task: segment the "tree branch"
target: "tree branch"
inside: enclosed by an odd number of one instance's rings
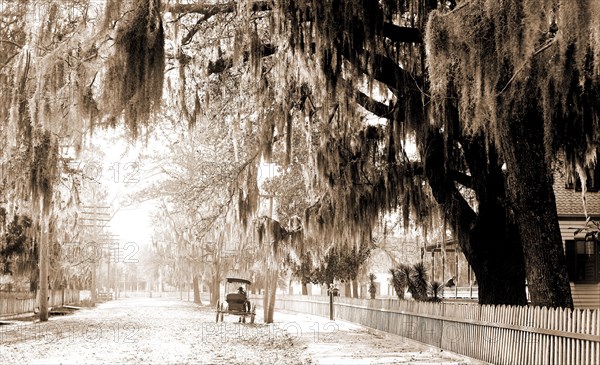
[[[360,91],[355,91],[355,97],[358,104],[368,111],[379,117],[388,119],[392,117],[393,107],[380,102],[373,99],[367,95]]]
[[[189,4],[167,4],[163,5],[163,11],[178,14],[192,14],[190,13],[202,14],[206,16],[211,16],[220,13],[230,13],[236,11],[238,2],[236,1],[231,1],[231,2],[219,4],[209,4],[205,2],[201,2]],[[269,1],[256,1],[252,3],[251,10],[255,12],[272,10],[272,7]]]
[[[214,61],[209,61],[208,65],[207,66],[207,72],[210,76],[210,74],[214,74],[221,73],[233,67],[233,59],[229,57],[230,58],[220,58],[213,62]]]
[[[230,56],[226,58],[220,58],[215,61],[209,61],[207,68],[207,72],[210,76],[210,74],[221,73],[230,68],[233,67],[233,60]],[[255,57],[267,57],[272,55],[277,52],[277,47],[271,44],[262,44],[258,46],[258,51]],[[243,54],[243,61],[246,62],[250,59],[250,52],[246,50]]]
[[[400,90],[416,90],[420,91],[417,81],[410,73],[401,67],[397,62],[386,56],[377,53],[373,54],[365,49],[363,52],[363,57],[359,58],[352,56],[349,49],[343,49],[343,56],[355,67],[361,72],[367,75],[370,75],[377,80],[383,83],[389,88],[398,96],[403,95]],[[375,67],[369,67],[369,64],[364,60],[372,60],[371,63]]]
[[[204,15],[203,17],[199,19],[196,23],[188,32],[182,39],[181,42],[182,45],[186,45],[190,43],[196,33],[200,30],[201,26],[202,23],[208,19],[212,15]]]
[[[387,22],[383,24],[382,35],[387,38],[391,40],[396,42],[407,43],[422,43],[423,41],[421,31],[417,28],[408,27],[404,27],[398,26],[394,24]]]
[[[402,68],[394,61],[388,57],[378,54],[373,55],[375,61],[374,64],[378,66],[373,71],[373,77],[386,85],[398,95],[400,90],[413,88],[418,90],[417,82],[413,78],[407,71]]]
[[[204,15],[202,18],[198,19],[196,23],[182,39],[181,44],[185,45],[189,44],[194,36],[201,28],[202,23],[206,21],[216,14],[223,13],[232,13],[236,11],[237,3],[229,3],[225,4],[212,4],[208,5],[204,4],[172,4],[169,8],[173,14],[179,10],[186,9],[181,13],[185,14],[194,13]],[[267,11],[271,11],[271,4],[265,1],[258,1],[254,3],[253,2],[251,10],[254,12]]]
[[[473,184],[472,177],[462,172],[455,170],[451,169],[447,171],[449,179],[450,179],[468,188],[469,188],[473,189]]]
[[[4,43],[9,44],[15,47],[19,48],[23,48],[23,45],[17,43],[6,39],[0,39],[0,43]]]

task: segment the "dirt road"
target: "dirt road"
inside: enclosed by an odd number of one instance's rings
[[[332,322],[324,318],[308,315],[276,312],[274,324],[264,325],[259,312],[256,324],[240,324],[237,317],[225,316],[225,323],[215,323],[215,314],[212,308],[198,306],[190,302],[163,298],[116,299],[91,309],[82,309],[71,315],[54,317],[44,323],[17,323],[0,326],[0,363],[69,364],[136,364],[140,363],[165,364],[372,364],[474,364],[478,362],[393,335],[377,332],[364,327],[340,321]]]

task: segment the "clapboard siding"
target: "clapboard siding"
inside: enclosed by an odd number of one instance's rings
[[[588,308],[600,308],[600,284],[591,284],[571,283],[571,287],[572,295],[575,307]]]
[[[593,284],[583,283],[571,283],[571,288],[573,300],[576,307],[587,308],[600,308],[600,283]],[[559,224],[562,237],[563,243],[568,240],[573,240],[576,230],[585,226],[585,218],[579,218],[565,218],[559,219]]]
[[[563,242],[567,240],[573,240],[576,229],[585,227],[585,218],[581,218],[579,219],[559,219],[559,225]]]

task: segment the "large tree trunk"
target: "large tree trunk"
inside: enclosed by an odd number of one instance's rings
[[[524,257],[520,242],[512,224],[507,225],[505,211],[495,210],[490,213],[479,214],[476,224],[470,234],[468,245],[472,245],[472,251],[468,258],[477,279],[479,304],[491,304],[526,305]]]
[[[38,278],[39,276],[37,271],[31,276],[35,276],[30,279],[29,287],[29,291],[31,292],[34,292],[38,290],[39,281]]]
[[[467,260],[473,269],[479,286],[479,304],[500,304],[521,305],[526,304],[525,287],[525,277],[523,253],[519,240],[502,204],[504,197],[504,180],[493,154],[487,154],[481,140],[463,141],[463,152],[472,175],[480,178],[470,183],[478,198],[478,213],[474,211],[457,188],[454,181],[446,171],[448,167],[444,165],[446,144],[444,138],[436,131],[432,131],[427,147],[425,169],[435,200],[442,205],[447,219]]]
[[[48,235],[46,225],[46,220],[44,214],[42,213],[40,238],[39,243],[40,243],[39,254],[39,275],[40,279],[39,302],[39,318],[40,322],[48,321],[49,315],[48,290]]]
[[[352,280],[352,289],[353,293],[352,294],[353,298],[359,298],[358,287],[359,287],[358,282],[358,281],[356,278]]]
[[[265,280],[265,289],[263,297],[263,309],[264,323],[273,323],[273,317],[275,305],[278,270],[268,269]]]
[[[271,274],[269,269],[267,269],[265,275],[263,285],[263,314],[264,322],[267,323],[268,319],[269,298],[270,278]]]
[[[347,279],[344,283],[344,296],[350,298],[351,296],[351,282],[348,280]]]
[[[194,273],[192,285],[193,284],[194,303],[198,304],[202,304],[199,287],[199,279],[197,274],[195,274]]]
[[[542,117],[533,108],[521,118],[505,121],[506,125],[502,129],[506,134],[501,137],[506,140],[503,147],[503,155],[507,164],[508,192],[523,247],[525,258],[525,266],[531,304],[539,306],[572,308],[573,304],[567,272],[567,267],[558,220],[551,173],[546,158],[544,140],[544,125]],[[535,106],[533,99],[531,105]]]
[[[214,306],[219,302],[220,298],[220,279],[215,272],[214,272],[211,280],[210,293],[210,306]]]
[[[269,301],[268,312],[268,318],[266,323],[273,323],[274,321],[274,314],[276,295],[277,284],[277,280],[279,275],[279,271],[280,270],[276,269],[273,275],[271,284]]]
[[[302,295],[308,295],[308,289],[307,285],[309,284],[302,282]]]
[[[507,212],[506,202],[506,183],[494,146],[485,147],[483,138],[476,137],[468,141],[463,141],[464,153],[469,169],[474,177],[472,185],[478,200],[478,208],[477,217],[469,232],[468,244],[474,250],[470,253],[472,266],[478,282],[478,291],[481,304],[502,304],[523,305],[527,304],[525,285],[525,264],[522,247],[516,226]]]

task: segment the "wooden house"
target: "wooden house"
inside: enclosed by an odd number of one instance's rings
[[[560,227],[566,255],[569,275],[574,303],[576,307],[596,308],[600,307],[600,246],[598,242],[590,237],[586,237],[592,222],[600,220],[600,168],[587,170],[587,192],[583,195],[581,182],[578,177],[566,174],[555,173],[555,182],[554,187]],[[586,228],[586,220],[590,221]]]
[[[593,227],[593,222],[600,222],[600,167],[587,170],[586,193],[582,194],[581,180],[576,176],[556,172],[554,186],[559,223],[565,251],[574,305],[581,308],[600,308],[600,242],[585,236]],[[435,280],[452,283],[457,285],[445,289],[444,294],[446,298],[468,299],[472,298],[476,299],[477,289],[471,270],[465,271],[466,260],[454,240],[449,240],[444,243],[429,244],[425,249],[428,255],[423,258],[431,270],[430,276]]]

